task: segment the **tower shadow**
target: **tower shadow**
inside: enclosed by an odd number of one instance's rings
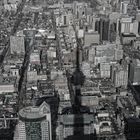
[[[85,80],[85,76],[81,70],[80,69],[80,57],[79,44],[80,44],[78,39],[77,38],[78,42],[76,53],[76,68],[74,72],[71,76],[67,70],[66,74],[67,72],[68,84],[70,92],[73,114],[72,114],[73,116],[71,124],[68,124],[70,125],[65,127],[71,127],[73,130],[73,135],[67,137],[63,140],[95,140],[94,134],[93,121],[91,116],[94,115],[90,113],[90,111],[89,107],[85,106],[82,105],[82,101],[81,88],[84,84]]]

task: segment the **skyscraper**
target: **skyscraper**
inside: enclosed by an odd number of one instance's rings
[[[39,106],[41,107],[32,107],[34,106],[26,107],[24,108],[19,111],[19,121],[16,127],[14,138],[14,140],[52,140],[51,122],[51,118],[50,107],[46,102],[44,102]]]

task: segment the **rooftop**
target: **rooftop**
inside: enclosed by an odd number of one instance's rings
[[[72,115],[74,114],[69,114],[67,115],[60,115],[59,118],[60,122],[64,124],[65,125],[72,125],[77,123],[78,124],[82,124],[80,123],[84,124],[82,123],[87,124],[88,124],[94,121],[94,115],[90,114],[78,114]]]
[[[0,76],[0,85],[9,85],[17,83],[16,82],[16,77],[11,76],[7,76],[7,77],[2,76],[1,78]]]
[[[46,114],[49,113],[50,113],[50,106],[45,102],[44,102],[39,106],[41,107],[32,106],[26,107],[22,109],[19,111],[19,115],[22,120],[36,120],[45,119],[46,118]]]

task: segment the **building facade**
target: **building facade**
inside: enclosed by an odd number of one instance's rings
[[[41,107],[28,107],[24,108],[19,111],[19,121],[16,127],[14,138],[14,140],[52,140],[51,120],[50,107],[46,102],[45,102],[44,102],[39,106]]]

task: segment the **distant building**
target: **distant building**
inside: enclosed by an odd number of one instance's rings
[[[95,48],[93,47],[91,48],[89,48],[87,52],[88,54],[87,53],[88,57],[88,61],[90,62],[94,62],[95,58]]]
[[[127,87],[128,81],[128,65],[122,65],[118,64],[114,66],[112,66],[111,78],[113,83],[114,83],[115,87],[119,87],[124,86],[122,87]]]
[[[13,54],[15,53],[20,54],[24,54],[25,53],[25,49],[24,38],[23,36],[10,36],[10,53]]]
[[[86,106],[90,108],[89,109],[93,110],[93,108],[99,105],[100,90],[96,87],[92,87],[92,85],[89,86],[89,85],[86,86],[85,84],[85,86],[81,88],[81,96],[79,98],[80,101],[82,106]]]
[[[17,84],[16,77],[11,76],[13,77],[7,76],[5,77],[1,77],[0,80],[0,94],[5,93],[12,93],[17,91]]]
[[[108,41],[109,40],[110,28],[109,18],[98,18],[94,17],[93,20],[93,30],[95,27],[95,31],[99,31],[98,32],[100,35],[100,41]]]
[[[92,21],[92,27],[93,31],[98,31],[99,34],[99,24],[100,18],[96,16],[93,16]]]
[[[121,29],[121,33],[133,33],[133,28],[132,17],[123,17],[123,19],[122,17],[120,21],[121,27],[120,26]]]
[[[23,0],[1,0],[5,3],[3,4],[14,4],[19,3]]]
[[[112,127],[113,129],[111,122],[112,124],[109,113],[105,111],[99,111],[96,117],[96,123],[94,124],[97,135],[104,135],[105,136],[107,134],[111,134],[112,132]]]
[[[136,41],[136,35],[132,33],[130,34],[125,34],[123,33],[121,37],[121,40],[122,44],[131,44],[131,41],[132,43],[135,39]]]
[[[16,127],[14,138],[14,140],[52,140],[51,120],[50,106],[45,102],[44,102],[39,106],[41,107],[35,107],[29,106],[31,107],[26,107],[20,110],[19,113],[19,121]]]
[[[90,64],[87,62],[83,62],[82,64],[82,68],[81,68],[83,72],[86,77],[90,77],[91,76],[90,71]]]
[[[85,16],[86,16],[86,10],[88,5],[86,4],[88,3],[80,2],[75,2],[77,1],[73,2],[73,12],[75,16],[76,14],[76,18],[79,19]]]
[[[93,54],[94,61],[95,66],[96,65],[102,63],[109,63],[114,60],[114,54],[116,46],[116,44],[102,44],[104,45],[100,45],[94,46],[95,54],[95,58]]]
[[[92,44],[99,44],[100,42],[100,35],[96,32],[91,32],[93,31],[85,33],[84,38],[84,45],[86,46],[90,46]]]
[[[73,16],[71,12],[66,12],[68,13],[64,13],[61,15],[62,16],[56,17],[56,26],[68,26],[72,24],[73,22]]]
[[[15,76],[15,77],[19,78],[20,74],[19,72],[19,68],[17,67],[12,67],[14,68],[10,68],[10,74],[11,76]]]
[[[140,130],[140,119],[138,118],[132,117],[134,118],[126,118],[125,121],[125,127],[124,132],[126,136],[127,140],[139,140],[140,136],[140,132],[139,134]]]
[[[128,7],[129,1],[128,1],[124,0],[126,1],[121,2],[120,11],[122,14],[127,14]]]
[[[116,47],[115,50],[115,54],[114,57],[115,55],[115,60],[119,61],[120,60],[123,58],[123,50],[121,45],[120,47]]]
[[[37,75],[37,71],[36,70],[34,71],[27,71],[27,81],[30,82],[36,81],[36,83],[38,78]]]
[[[98,96],[81,96],[80,99],[81,100],[81,104],[82,106],[86,106],[91,107],[91,108],[99,105],[99,100]]]
[[[33,64],[38,64],[39,66],[40,62],[40,55],[38,51],[39,50],[32,52],[30,56],[30,63]]]
[[[110,30],[110,25],[108,17],[107,19],[101,19],[100,24],[100,40],[103,41],[108,41],[109,40]]]
[[[140,60],[136,59],[135,58],[132,62],[131,64],[130,62],[130,68],[129,77],[129,81],[130,81],[132,85],[140,85]]]
[[[101,63],[100,66],[100,74],[101,78],[110,78],[110,68],[111,68],[109,63]]]

